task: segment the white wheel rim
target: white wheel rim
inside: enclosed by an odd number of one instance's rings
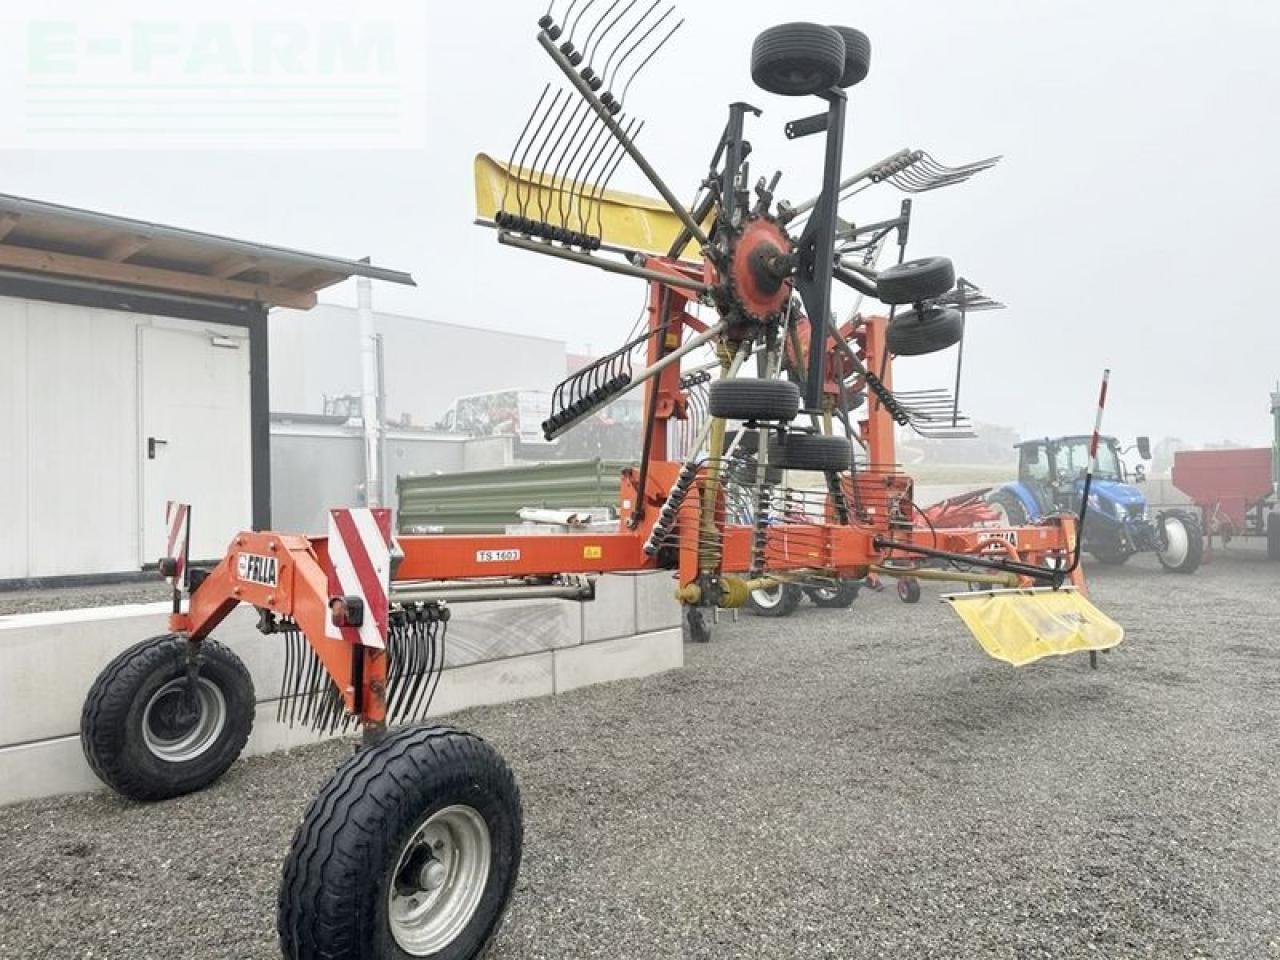
[[[819,587],[814,590],[815,595],[824,600],[835,600],[839,594],[839,589],[831,587]]]
[[[158,759],[174,763],[189,761],[203,754],[218,740],[226,726],[227,710],[225,698],[221,690],[207,677],[199,676],[196,683],[195,711],[193,715],[188,705],[187,677],[177,678],[165,684],[148,700],[142,714],[142,730],[144,742],[149,752]]]
[[[992,501],[987,504],[995,515],[997,521],[1004,526],[1010,526],[1012,525],[1008,510],[1003,503],[996,501]]]
[[[1190,539],[1185,526],[1181,520],[1175,517],[1169,517],[1164,520],[1164,529],[1166,548],[1158,553],[1158,557],[1167,565],[1173,567],[1178,567],[1186,561],[1190,548]]]
[[[488,827],[482,816],[471,806],[455,805],[438,810],[418,826],[401,849],[388,891],[388,919],[391,932],[398,946],[411,956],[428,956],[438,953],[457,939],[475,914],[485,889],[490,868],[492,845]]]
[[[780,585],[769,589],[761,588],[752,591],[752,597],[754,602],[758,607],[770,609],[776,607],[781,603],[783,594],[783,587]]]

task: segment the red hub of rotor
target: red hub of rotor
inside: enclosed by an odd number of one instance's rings
[[[763,321],[780,313],[790,298],[792,289],[789,260],[794,247],[790,238],[778,224],[764,217],[754,217],[747,221],[733,246],[729,275],[733,299],[743,314],[753,320]]]

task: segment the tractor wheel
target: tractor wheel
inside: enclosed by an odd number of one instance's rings
[[[887,304],[897,305],[914,303],[939,297],[953,288],[955,284],[955,273],[952,261],[944,257],[930,257],[907,261],[880,271],[877,280],[878,299]]]
[[[1134,554],[1117,546],[1097,546],[1089,548],[1091,555],[1099,562],[1103,564],[1117,566],[1125,564]]]
[[[819,435],[804,433],[792,433],[784,436],[771,438],[769,442],[768,458],[770,466],[784,469],[826,472],[844,472],[850,469],[852,457],[852,445],[848,437]]]
[[[897,592],[899,597],[902,602],[910,604],[914,604],[920,601],[922,593],[920,583],[915,577],[904,577],[897,580]]]
[[[953,308],[927,307],[922,314],[910,309],[897,315],[887,329],[886,344],[890,352],[899,356],[920,356],[942,351],[959,342],[963,335],[964,318],[960,311]]]
[[[806,588],[805,592],[813,604],[821,608],[847,609],[853,605],[859,595],[860,583],[856,581],[840,580],[831,585]]]
[[[1005,526],[1018,526],[1026,524],[1029,518],[1025,507],[1021,500],[1014,494],[1006,490],[999,490],[987,497],[987,504],[996,513],[998,522]]]
[[[435,960],[467,960],[481,955],[497,930],[513,893],[521,861],[523,829],[520,793],[510,768],[491,746],[476,736],[446,726],[414,726],[398,730],[347,760],[314,798],[295,834],[285,862],[278,900],[277,928],[282,954],[288,960],[431,957]]]
[[[1266,531],[1267,541],[1267,555],[1269,560],[1280,561],[1280,512],[1273,512],[1268,515]]]
[[[254,723],[255,698],[252,679],[242,661],[230,650],[209,638],[202,641],[194,698],[188,691],[188,640],[177,635],[164,635],[140,642],[117,656],[97,677],[84,703],[81,720],[81,743],[88,764],[103,782],[124,796],[141,801],[161,800],[200,790],[222,776],[242,752]]]
[[[752,590],[745,605],[746,609],[758,616],[773,618],[781,618],[791,616],[799,606],[803,593],[799,586],[789,583],[781,583],[772,588]]]
[[[839,88],[847,89],[853,87],[865,79],[869,71],[871,52],[870,39],[861,31],[851,28],[833,25],[831,28],[841,35],[845,45],[845,54],[844,71],[838,83]]]
[[[795,22],[772,27],[762,32],[754,41],[751,59],[751,76],[756,85],[765,91],[785,96],[803,96],[821,93],[839,85],[846,71],[846,51],[842,35],[832,28],[813,23]]]
[[[799,388],[790,381],[752,378],[735,378],[715,381],[710,384],[708,403],[709,412],[714,417],[745,421],[789,422],[798,414],[801,400]]]
[[[1174,573],[1187,574],[1193,573],[1200,566],[1203,555],[1203,535],[1199,522],[1187,514],[1168,514],[1163,518],[1161,539],[1165,544],[1165,548],[1157,550],[1157,558],[1164,570]]]

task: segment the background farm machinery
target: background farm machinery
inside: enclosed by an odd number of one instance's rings
[[[176,586],[171,634],[129,649],[105,669],[87,699],[81,735],[89,760],[105,782],[133,798],[157,799],[200,788],[224,772],[242,747],[252,718],[253,686],[239,661],[209,634],[241,602],[258,608],[261,630],[285,644],[287,669],[279,707],[287,719],[334,731],[358,722],[366,744],[317,795],[294,836],[281,884],[277,927],[286,957],[475,957],[494,934],[514,889],[523,843],[520,797],[512,773],[494,748],[462,730],[423,724],[442,665],[451,602],[524,596],[591,599],[595,574],[669,569],[692,640],[708,639],[710,609],[741,606],[755,589],[794,585],[836,594],[865,574],[924,576],[991,588],[947,598],[990,655],[1012,663],[1116,645],[1124,632],[1083,598],[1075,518],[1066,512],[1008,528],[932,527],[913,504],[913,481],[896,466],[894,430],[903,426],[932,436],[967,433],[954,390],[895,392],[892,359],[962,344],[967,313],[995,303],[955,276],[950,260],[906,257],[910,202],[890,219],[855,226],[839,215],[842,198],[881,182],[913,194],[963,181],[995,161],[946,168],[919,150],[903,150],[849,177],[842,177],[847,93],[869,70],[869,42],[859,31],[798,22],[766,30],[755,42],[750,70],[757,85],[774,95],[820,97],[825,109],[786,125],[791,139],[821,135],[825,159],[821,192],[802,204],[774,203],[781,173],[752,182],[745,123],[758,109],[734,103],[696,201],[684,207],[635,144],[642,125],[630,112],[629,93],[638,74],[680,26],[653,4],[574,2],[541,18],[537,40],[563,81],[544,89],[506,164],[480,157],[476,184],[480,215],[505,246],[642,279],[649,287],[643,330],[557,388],[543,434],[557,437],[627,391],[645,388],[645,444],[639,464],[621,475],[617,528],[580,534],[395,536],[386,510],[334,510],[327,538],[244,530],[210,572],[187,570],[176,508],[172,553],[162,566]],[[844,323],[831,322],[833,281],[889,305],[888,316],[853,311]],[[607,183],[628,157],[662,198],[655,201],[609,191]],[[818,487],[783,486],[777,469],[821,477]],[[706,419],[696,430],[685,429],[694,396],[704,390]],[[681,368],[683,359],[705,349],[711,379]],[[892,240],[899,262],[879,270],[877,257]]]
[[[1119,441],[1112,437],[1103,437],[1099,446],[1097,469],[1089,495],[1088,518],[1082,529],[1083,548],[1104,564],[1122,564],[1137,552],[1154,552],[1165,571],[1190,574],[1199,567],[1203,553],[1203,530],[1196,512],[1175,507],[1152,512],[1141,486],[1146,477],[1140,464],[1131,474],[1125,465]],[[987,498],[999,522],[1019,524],[1059,511],[1079,512],[1090,458],[1090,436],[1067,436],[1031,440],[1019,444],[1018,481],[1001,486]],[[1150,460],[1149,439],[1139,436],[1136,446],[1143,460]]]
[[[1273,442],[1271,447],[1236,449],[1181,451],[1175,452],[1172,476],[1173,485],[1192,500],[1200,512],[1203,528],[1210,538],[1220,537],[1224,544],[1237,537],[1266,537],[1267,558],[1280,561],[1280,387],[1270,397],[1270,410],[1273,420]]]

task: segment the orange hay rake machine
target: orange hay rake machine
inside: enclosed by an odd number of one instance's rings
[[[691,640],[709,640],[708,610],[740,606],[754,589],[792,583],[833,592],[870,572],[956,581],[971,588],[948,599],[991,655],[1019,665],[1046,655],[1114,647],[1124,632],[1084,599],[1075,517],[1057,516],[1024,527],[934,528],[914,506],[912,481],[895,463],[894,433],[901,426],[938,436],[967,430],[952,391],[894,392],[892,357],[934,352],[961,343],[967,312],[996,305],[939,258],[906,259],[910,200],[893,219],[856,226],[838,216],[842,198],[883,181],[911,194],[960,182],[996,161],[946,168],[922,152],[904,150],[850,177],[841,178],[847,91],[868,73],[870,44],[859,31],[795,22],[764,31],[752,51],[752,77],[768,93],[822,98],[825,110],[787,125],[791,139],[823,134],[826,163],[819,197],[796,205],[773,202],[781,174],[751,184],[744,124],[756,108],[734,103],[697,201],[683,207],[635,144],[641,123],[628,113],[631,82],[680,26],[653,6],[574,0],[559,17],[549,9],[536,36],[562,81],[547,85],[506,163],[477,159],[479,217],[506,246],[594,266],[648,283],[645,329],[620,349],[562,383],[544,431],[554,438],[631,389],[645,389],[645,435],[642,461],[621,476],[617,530],[557,535],[395,536],[387,510],[334,510],[327,538],[244,530],[212,571],[189,570],[178,538],[161,568],[175,583],[171,633],[128,650],[105,669],[87,700],[82,727],[86,755],[104,781],[131,797],[153,800],[198,789],[222,775],[246,742],[255,697],[244,666],[210,634],[242,602],[258,609],[260,629],[286,645],[280,717],[331,731],[359,723],[365,743],[314,799],[293,841],[280,890],[278,930],[286,957],[476,957],[489,943],[514,889],[523,844],[519,793],[509,768],[490,744],[450,727],[423,725],[441,668],[452,602],[530,596],[590,600],[595,575],[669,569]],[[890,306],[889,316],[853,312],[845,323],[831,322],[833,281]],[[610,191],[607,184],[626,157],[650,180],[661,202]],[[708,416],[677,452],[669,426],[688,420],[692,392],[703,390]],[[682,359],[709,350],[714,380],[682,370]],[[822,486],[787,486],[782,471],[822,478]],[[877,258],[893,238],[899,262],[877,270]]]

